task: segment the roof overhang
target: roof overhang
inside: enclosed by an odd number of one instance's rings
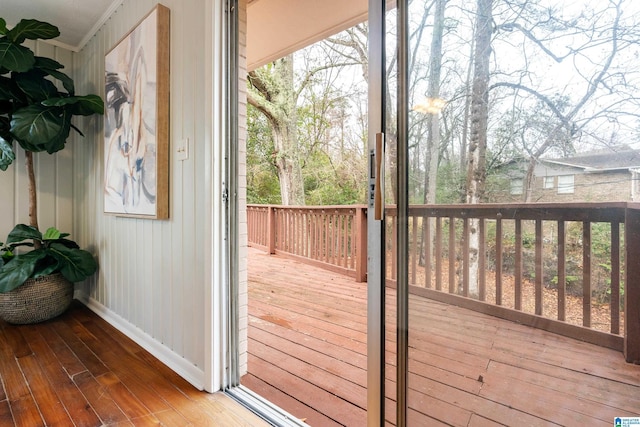
[[[623,166],[619,167],[601,168],[596,168],[583,165],[555,160],[543,159],[539,159],[540,162],[544,162],[562,166],[575,168],[578,169],[582,169],[586,173],[597,173],[619,171],[624,171],[636,169],[640,168],[640,165]]]
[[[367,19],[368,0],[253,0],[248,3],[247,10],[247,66],[250,71],[355,25]]]

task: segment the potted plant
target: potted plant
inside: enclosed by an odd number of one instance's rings
[[[72,129],[83,135],[70,121],[74,115],[87,116],[104,113],[103,99],[96,95],[76,96],[73,80],[61,71],[63,65],[52,59],[37,56],[24,43],[28,40],[45,40],[59,36],[58,28],[48,23],[35,20],[22,20],[9,30],[5,20],[0,17],[0,170],[5,170],[14,162],[16,149],[25,150],[25,163],[28,179],[29,205],[29,225],[19,224],[10,233],[5,244],[0,243],[0,317],[12,323],[32,323],[56,316],[67,308],[73,296],[73,282],[84,280],[96,271],[97,265],[92,255],[67,238],[67,234],[50,227],[43,235],[39,230],[37,218],[37,196],[32,153],[44,152],[52,154],[62,150]],[[20,246],[34,248],[27,252],[20,252]]]

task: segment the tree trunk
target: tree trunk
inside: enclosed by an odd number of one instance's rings
[[[33,161],[33,154],[31,151],[25,150],[25,164],[28,177],[29,208],[29,225],[39,230],[37,210],[37,192]],[[34,246],[37,250],[41,247],[40,242],[34,239]]]
[[[436,204],[437,177],[440,152],[440,111],[434,111],[429,113],[427,133],[427,143],[425,160],[424,204]],[[436,5],[430,53],[430,66],[429,83],[427,97],[433,101],[438,100],[440,96],[442,57],[442,42],[444,27],[444,15],[446,0],[437,0]],[[429,228],[429,235],[434,237],[427,244],[431,246],[431,253],[433,253],[434,240],[435,236],[435,219],[431,218],[423,225]],[[421,251],[421,262],[431,262],[423,258],[425,254]]]
[[[492,0],[478,0],[475,36],[474,71],[471,106],[471,122],[468,161],[467,186],[467,203],[476,204],[482,201],[484,191],[486,174],[486,151],[488,120],[488,91],[490,75],[489,67],[490,63],[492,27]],[[478,296],[478,266],[480,253],[478,229],[478,219],[471,219],[469,230],[469,295]]]
[[[436,203],[437,172],[440,144],[440,130],[439,111],[435,111],[430,113],[428,125],[427,144],[425,163],[425,186],[424,203],[429,204]],[[442,58],[442,42],[444,26],[444,15],[446,0],[437,0],[435,12],[430,57],[430,70],[428,91],[427,95],[430,100],[435,100],[439,99],[440,93]]]
[[[301,206],[305,204],[305,197],[304,193],[302,172],[300,163],[299,152],[297,149],[296,126],[295,122],[288,123],[279,123],[280,126],[274,129],[273,135],[276,152],[275,164],[277,171],[280,185],[281,201],[283,205],[292,206]]]
[[[297,131],[297,96],[294,86],[294,78],[293,55],[289,55],[272,63],[268,71],[254,72],[249,74],[248,102],[264,114],[272,129],[274,147],[273,162],[277,172],[280,185],[281,201],[283,205],[305,205],[304,184],[301,167],[300,148]]]

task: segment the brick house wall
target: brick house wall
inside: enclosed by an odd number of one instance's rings
[[[558,176],[548,177],[554,180],[554,184],[553,188],[543,188],[544,177],[536,177],[534,191],[532,201],[539,202],[593,202],[616,201],[632,201],[631,178],[631,172],[621,170],[599,173],[580,173],[574,174],[574,193],[558,194]]]
[[[632,172],[626,170],[621,170],[593,173],[586,173],[576,168],[560,168],[535,171],[545,175],[536,175],[532,202],[547,203],[594,202],[619,201],[640,201],[640,181],[634,184]],[[522,192],[512,191],[518,189],[517,181],[523,175],[513,174],[502,178],[491,189],[487,189],[486,200],[490,203],[522,203],[524,196]],[[558,183],[562,176],[574,176],[573,193],[558,193]],[[545,178],[548,184],[553,180],[553,185],[545,189]],[[636,181],[640,174],[636,174]]]

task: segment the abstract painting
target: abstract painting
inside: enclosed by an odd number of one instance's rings
[[[158,5],[105,55],[105,95],[104,196],[104,211],[109,214],[156,219],[166,219],[169,215],[168,175],[169,111],[169,8]]]

